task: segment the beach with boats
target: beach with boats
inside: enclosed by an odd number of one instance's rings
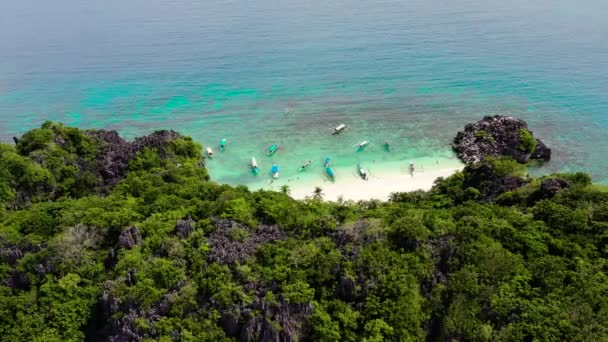
[[[246,147],[229,144],[232,139],[222,138],[217,146],[205,146],[206,166],[211,170],[223,163],[234,165],[236,159],[242,160],[241,166],[232,170],[238,176],[239,183],[244,183],[252,189],[282,190],[287,186],[292,197],[302,199],[312,196],[316,188],[322,189],[324,199],[335,201],[341,199],[347,200],[386,199],[394,192],[398,192],[430,189],[437,177],[446,177],[461,169],[463,165],[452,153],[444,153],[420,155],[412,154],[415,150],[414,146],[405,146],[391,143],[390,139],[364,139],[357,136],[356,131],[351,131],[351,126],[346,124],[339,124],[329,129],[323,137],[329,143],[327,147],[319,148],[311,144],[308,149],[301,145],[279,141],[273,142],[264,147],[259,147],[249,150],[251,155],[245,158],[241,157],[243,151]]]

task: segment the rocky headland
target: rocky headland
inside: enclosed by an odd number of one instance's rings
[[[467,164],[478,163],[488,156],[495,157],[510,157],[520,163],[526,163],[532,160],[549,161],[551,157],[551,149],[546,146],[543,142],[533,136],[532,130],[530,131],[526,122],[518,118],[507,116],[496,115],[494,116],[487,116],[476,122],[466,125],[463,131],[458,132],[452,143],[452,147],[457,153],[459,158]]]

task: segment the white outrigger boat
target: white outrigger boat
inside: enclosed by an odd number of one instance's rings
[[[259,171],[259,168],[256,160],[255,157],[252,157],[251,162],[251,168],[254,174],[257,175]]]
[[[368,174],[365,169],[359,165],[357,166],[360,177],[364,180],[368,180]]]
[[[368,146],[369,144],[369,142],[367,141],[364,141],[360,142],[357,146],[358,150],[362,150]]]
[[[335,126],[333,133],[331,134],[335,135],[340,133],[344,131],[347,127],[345,124],[341,124],[336,127]]]
[[[212,149],[211,147],[207,147],[206,149],[206,153],[209,158],[213,158],[214,154]]]

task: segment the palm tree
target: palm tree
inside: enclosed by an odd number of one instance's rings
[[[287,185],[282,185],[280,188],[280,189],[283,194],[290,195],[291,193],[290,187]]]
[[[323,191],[321,187],[315,187],[313,194],[313,198],[318,200],[322,200],[323,196],[324,196]]]

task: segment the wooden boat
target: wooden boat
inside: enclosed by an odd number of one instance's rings
[[[299,171],[302,171],[308,167],[312,162],[312,160],[309,160],[307,161],[301,165],[301,167]]]
[[[335,135],[340,133],[346,129],[348,127],[344,124],[341,124],[336,127],[335,126],[333,133],[331,134]]]
[[[360,151],[366,148],[369,144],[369,142],[367,141],[364,141],[360,142],[357,146],[358,150]]]
[[[271,170],[272,174],[272,177],[275,179],[279,178],[279,170],[278,165],[274,164],[276,165],[273,165]]]
[[[325,168],[325,170],[328,176],[332,178],[332,179],[336,177],[335,176],[334,172],[331,168],[331,166],[330,168],[329,166]]]
[[[268,156],[270,156],[274,154],[278,150],[280,146],[278,144],[274,144],[270,146],[269,145],[268,152]]]
[[[358,168],[358,172],[360,176],[363,180],[368,180],[368,175],[365,169],[358,165],[357,168]]]
[[[220,149],[223,150],[225,149],[226,141],[226,140],[224,137],[220,142]]]
[[[206,153],[209,158],[213,158],[214,154],[212,149],[211,147],[207,147],[206,149]]]
[[[324,167],[328,167],[330,164],[331,159],[330,157],[326,157],[324,161]]]

